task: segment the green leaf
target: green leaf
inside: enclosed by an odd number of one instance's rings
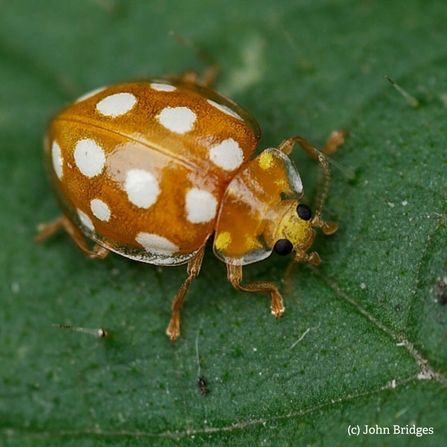
[[[6,0],[0,3],[0,171],[4,191],[0,195],[2,248],[0,255],[0,444],[9,446],[182,445],[361,445],[442,445],[447,439],[446,417],[447,315],[447,139],[446,2],[386,2],[262,0],[256,2],[107,0],[48,1]],[[86,259],[63,232],[39,245],[33,242],[37,224],[55,218],[59,212],[44,172],[41,142],[46,123],[60,107],[90,89],[118,81],[178,73],[191,69],[201,72],[214,61],[222,68],[216,87],[253,112],[264,131],[261,147],[276,146],[285,138],[298,133],[320,146],[333,129],[347,129],[347,142],[332,156],[345,170],[334,169],[324,217],[339,223],[339,231],[332,236],[318,235],[315,247],[323,261],[318,269],[299,264],[282,284],[289,259],[275,257],[245,269],[246,280],[273,280],[282,286],[287,310],[279,321],[270,316],[268,296],[237,293],[225,279],[225,267],[208,251],[201,275],[194,281],[184,306],[181,337],[173,344],[164,334],[170,315],[170,302],[186,275],[185,268],[159,268],[132,262],[114,255],[101,262]],[[301,172],[310,204],[315,192],[317,165],[297,149],[292,155]],[[53,323],[108,330],[108,339],[58,328]],[[419,103],[416,107],[384,77],[388,76]],[[377,434],[348,435],[348,427],[364,431],[367,425]],[[206,381],[209,393],[202,396],[197,384],[199,375]],[[425,428],[433,432],[420,438],[411,431]],[[399,436],[393,434],[396,425],[407,432]]]

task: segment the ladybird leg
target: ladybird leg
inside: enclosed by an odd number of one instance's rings
[[[89,248],[84,237],[79,229],[65,216],[61,216],[55,220],[38,226],[38,233],[35,238],[36,242],[40,242],[47,238],[63,227],[75,243],[88,257],[92,258],[103,259],[110,251],[98,244],[93,247],[93,250]]]
[[[50,222],[44,223],[39,224],[37,228],[38,232],[34,238],[35,242],[41,242],[51,236],[64,226],[63,220],[65,219],[65,216],[60,216],[60,217]]]
[[[326,155],[330,155],[334,153],[338,148],[340,146],[344,143],[347,132],[344,130],[336,130],[338,131],[333,131],[327,140],[325,144],[321,149],[321,152]]]
[[[209,87],[213,85],[217,78],[220,70],[219,65],[213,64],[205,69],[200,80],[198,74],[193,71],[187,71],[180,77],[183,81],[191,83],[200,85],[205,87]]]
[[[185,82],[196,84],[198,81],[198,74],[194,71],[190,70],[183,73],[180,79]]]
[[[269,292],[271,295],[271,312],[277,318],[281,317],[285,310],[283,303],[282,297],[278,290],[277,286],[273,282],[262,281],[254,282],[243,285],[240,284],[243,276],[242,267],[243,266],[227,264],[227,276],[229,281],[235,289],[246,292]]]
[[[220,67],[216,64],[213,64],[205,69],[202,75],[201,85],[208,87],[212,86],[215,83],[220,71]]]
[[[184,301],[185,296],[193,279],[199,274],[203,260],[205,250],[205,246],[203,246],[195,257],[187,263],[187,272],[188,276],[178,291],[173,300],[171,306],[172,312],[171,319],[166,332],[172,341],[176,340],[180,333],[180,319],[181,321],[180,311]]]
[[[316,266],[320,265],[321,260],[317,252],[306,253],[304,250],[297,250],[294,259],[290,261],[285,271],[284,278],[284,285],[287,295],[290,295],[291,291],[290,279],[292,275],[293,270],[297,263],[301,261],[310,263],[311,265]]]
[[[317,252],[315,252],[307,253],[301,250],[300,250],[296,252],[295,257],[291,264],[301,261],[310,263],[312,265],[316,266],[320,265],[321,261],[321,260]]]
[[[292,137],[285,140],[279,145],[278,149],[282,151],[288,155],[292,152],[293,147],[296,143],[300,144],[303,151],[312,158],[319,161],[319,155],[323,154],[328,155],[332,154],[336,151],[338,147],[344,143],[347,132],[343,130],[338,131],[333,131],[327,140],[324,146],[319,150],[312,145],[309,141],[299,136]]]

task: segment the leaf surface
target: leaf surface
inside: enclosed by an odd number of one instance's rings
[[[440,445],[446,441],[447,285],[446,171],[447,43],[445,28],[447,13],[444,2],[376,2],[287,0],[247,2],[79,0],[75,2],[0,1],[0,174],[2,179],[0,277],[0,440],[7,446],[176,445],[344,445],[414,445],[422,441],[415,434],[393,435],[395,427],[433,428],[433,434],[423,436],[424,445]],[[347,141],[333,157],[346,171],[335,168],[324,216],[339,223],[339,231],[329,238],[319,233],[315,246],[323,261],[319,268],[297,265],[287,282],[282,282],[289,259],[274,257],[246,269],[245,280],[272,280],[281,285],[287,309],[281,321],[270,316],[268,296],[237,293],[225,279],[225,267],[208,251],[201,275],[194,281],[183,310],[182,335],[174,344],[165,335],[171,300],[186,275],[185,268],[159,268],[132,262],[114,255],[101,262],[86,259],[62,233],[39,245],[33,243],[36,225],[59,215],[43,166],[41,144],[46,123],[59,108],[90,89],[120,81],[203,69],[214,60],[222,69],[215,87],[249,109],[258,119],[264,132],[261,147],[276,146],[284,138],[298,133],[320,146],[333,129],[347,129]],[[312,205],[317,177],[317,165],[297,149],[292,154],[303,178],[307,201]],[[103,340],[84,333],[59,330],[53,323],[106,329],[111,335]],[[349,426],[360,430],[388,428],[391,433],[348,436]],[[384,78],[386,74],[418,102],[416,108]],[[202,396],[196,383],[202,375],[210,392]]]

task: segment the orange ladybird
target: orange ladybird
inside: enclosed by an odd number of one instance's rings
[[[214,233],[214,254],[227,265],[228,279],[236,289],[249,292],[270,292],[272,301],[271,308],[274,315],[279,318],[284,311],[282,298],[275,284],[265,281],[242,285],[242,267],[266,258],[274,251],[283,256],[295,250],[295,259],[320,264],[317,253],[306,253],[316,236],[313,227],[321,227],[325,234],[336,232],[336,224],[323,222],[321,212],[327,191],[329,171],[325,157],[303,138],[295,137],[286,140],[277,148],[268,148],[252,159],[260,137],[259,125],[251,114],[232,101],[188,76],[180,78],[124,83],[96,90],[82,97],[55,116],[50,125],[45,140],[45,154],[53,185],[64,215],[53,222],[41,225],[37,239],[42,240],[63,226],[82,251],[92,258],[103,258],[111,251],[134,260],[162,266],[173,266],[187,263],[187,278],[172,301],[172,316],[166,333],[175,341],[180,332],[180,309],[191,281],[199,273],[207,240]],[[326,183],[316,212],[313,217],[308,206],[298,203],[303,191],[299,173],[288,155],[297,141],[307,152],[319,160],[326,173]],[[339,133],[331,141],[328,147],[338,145]],[[85,238],[93,240],[96,244],[92,250],[87,244]]]

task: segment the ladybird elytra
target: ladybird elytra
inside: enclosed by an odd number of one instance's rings
[[[189,76],[177,78],[155,79],[142,82],[124,83],[98,89],[83,96],[57,114],[51,122],[45,137],[45,155],[52,184],[64,215],[51,223],[40,225],[36,239],[41,240],[63,227],[82,251],[92,258],[103,258],[111,251],[134,260],[162,266],[173,266],[187,263],[187,277],[172,301],[172,314],[167,333],[173,341],[180,335],[180,309],[190,284],[200,271],[206,242],[214,232],[213,252],[227,265],[227,278],[236,289],[251,292],[270,292],[272,313],[279,318],[284,311],[282,297],[274,283],[266,281],[242,284],[242,267],[269,257],[278,241],[283,241],[281,252],[295,251],[295,259],[318,264],[319,258],[316,253],[306,253],[315,238],[315,227],[321,227],[326,235],[336,231],[337,225],[322,220],[321,213],[328,190],[329,168],[323,154],[299,136],[286,139],[278,148],[268,148],[252,159],[261,134],[258,123],[248,111],[210,88],[199,84]],[[315,213],[312,218],[308,206],[298,203],[303,194],[301,178],[293,162],[288,156],[296,142],[317,159],[325,171],[325,184]],[[332,149],[343,141],[338,132],[336,143],[331,139],[327,146]],[[93,240],[97,244],[91,249],[85,239]]]

